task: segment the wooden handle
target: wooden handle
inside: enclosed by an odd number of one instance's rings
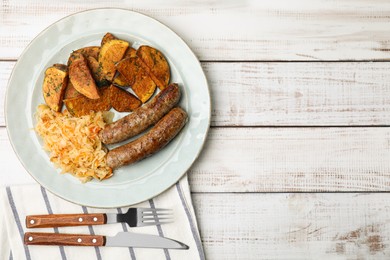
[[[93,225],[106,224],[106,215],[102,213],[96,214],[60,214],[38,215],[34,215],[26,216],[26,228],[38,228],[57,227],[76,226]]]
[[[52,245],[61,246],[59,245],[66,246],[105,246],[105,237],[100,235],[92,235],[70,234],[47,233],[31,232],[26,232],[24,236],[24,243],[27,245]]]

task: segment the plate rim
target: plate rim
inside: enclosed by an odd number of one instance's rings
[[[9,141],[14,152],[26,171],[34,180],[38,184],[53,194],[69,202],[84,206],[95,208],[109,208],[126,207],[146,201],[159,195],[174,186],[188,171],[200,155],[200,154],[203,149],[208,138],[211,122],[212,102],[210,92],[210,85],[199,60],[193,51],[180,35],[179,35],[169,27],[155,18],[140,12],[124,8],[108,7],[87,9],[67,15],[57,20],[49,25],[41,31],[28,43],[19,56],[9,76],[5,93],[4,110],[5,124]],[[17,151],[8,126],[8,103],[10,87],[11,82],[14,76],[14,73],[18,67],[21,56],[22,57],[27,53],[38,38],[43,35],[53,26],[60,22],[73,16],[74,16],[101,10],[116,10],[142,16],[143,18],[150,19],[164,27],[176,36],[184,45],[189,54],[190,54],[201,70],[207,92],[208,101],[207,119],[208,117],[206,128],[199,148],[192,160],[192,162],[188,164],[185,170],[177,176],[171,184],[157,192],[154,192],[145,198],[139,199],[131,202],[125,205],[123,204],[116,204],[108,205],[96,203],[84,203],[67,198],[57,192],[51,188],[44,185],[33,175]]]

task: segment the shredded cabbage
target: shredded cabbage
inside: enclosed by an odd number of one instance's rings
[[[44,142],[44,149],[50,153],[50,160],[57,167],[62,169],[61,173],[69,173],[81,180],[79,181],[86,182],[94,178],[100,180],[106,179],[112,176],[112,169],[106,165],[106,151],[98,136],[99,131],[105,126],[105,124],[102,112],[92,112],[88,115],[78,117],[74,117],[66,110],[63,112],[54,112],[46,105],[38,105],[37,112],[37,124],[35,128],[36,132],[41,136]]]

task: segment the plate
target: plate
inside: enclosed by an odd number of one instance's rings
[[[68,16],[51,25],[37,36],[22,53],[11,74],[6,93],[5,109],[7,130],[12,145],[20,161],[35,180],[49,191],[66,200],[85,206],[106,208],[128,206],[147,200],[159,194],[177,182],[186,172],[197,158],[204,144],[210,124],[210,96],[207,81],[199,62],[191,50],[181,38],[167,27],[154,19],[139,13],[127,10],[105,8],[85,11]],[[177,137],[161,151],[137,163],[114,170],[114,176],[104,181],[94,180],[84,184],[69,174],[60,174],[50,161],[48,154],[42,148],[42,141],[33,129],[36,123],[35,114],[37,106],[44,102],[41,88],[45,69],[55,63],[66,63],[70,52],[85,46],[100,45],[100,40],[106,32],[111,32],[119,38],[130,41],[134,47],[146,44],[154,47],[161,51],[168,60],[171,70],[171,82],[177,82],[182,89],[182,97],[179,106],[186,110],[189,116],[189,121]],[[117,119],[125,114],[116,114]]]

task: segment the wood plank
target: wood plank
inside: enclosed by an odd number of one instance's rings
[[[193,200],[207,259],[303,259],[388,259],[390,254],[390,227],[388,223],[388,217],[390,213],[390,193],[355,194],[350,194],[193,194]]]
[[[223,62],[203,62],[202,65],[209,82],[212,99],[212,117],[211,122],[213,126],[309,126],[330,125],[334,126],[373,125],[390,125],[390,63],[384,62],[367,63],[359,62],[330,62],[319,63],[303,62],[284,63],[242,62],[237,63]],[[4,100],[5,90],[14,62],[0,62],[0,125],[4,127]]]
[[[371,128],[324,128],[223,128],[211,129],[206,145],[198,160],[189,171],[190,180],[192,184],[192,190],[198,192],[297,192],[305,191],[309,192],[330,191],[388,191],[390,187],[390,165],[387,161],[390,157],[390,128],[385,127]]]
[[[388,125],[390,121],[390,63],[339,63],[335,62],[315,63],[202,63],[209,82],[213,104],[212,109],[212,125],[217,126],[315,126],[328,125],[339,126],[362,125]]]
[[[375,59],[390,60],[390,34],[388,27],[390,20],[390,2],[365,0],[354,1],[344,0],[327,1],[315,0],[297,0],[292,3],[288,0],[260,1],[246,1],[242,2],[218,0],[211,2],[207,0],[178,2],[174,0],[162,1],[124,1],[112,0],[103,2],[95,1],[86,1],[76,2],[55,0],[48,3],[40,1],[21,1],[12,0],[3,2],[0,11],[0,59],[16,59],[31,40],[40,32],[54,22],[70,14],[88,9],[108,6],[126,8],[154,17],[174,30],[187,42],[201,60],[370,60]]]
[[[338,191],[390,191],[390,166],[388,162],[390,155],[390,128],[385,127],[365,128],[354,128],[211,128],[207,142],[199,158],[189,170],[189,176],[192,192],[299,192]],[[25,175],[25,171],[13,153],[11,148],[5,128],[0,128],[0,165],[6,165],[8,170],[0,172],[0,178],[7,178],[9,173]]]
[[[5,103],[5,97],[8,80],[11,74],[13,67],[15,64],[15,62],[0,62],[0,126],[4,126],[5,124],[5,112],[4,110],[5,106],[4,101]]]

